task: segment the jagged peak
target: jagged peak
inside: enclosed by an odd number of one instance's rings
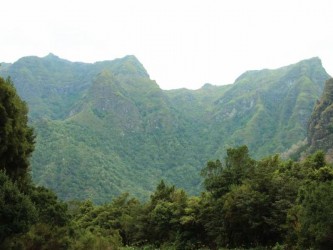
[[[314,66],[323,68],[321,59],[318,57],[312,57],[310,58],[301,60],[296,63],[285,66],[279,68],[273,69],[271,70],[280,70],[293,68],[297,67],[301,67],[305,65],[309,66],[311,68],[316,67]]]
[[[53,61],[57,61],[62,62],[71,63],[71,62],[65,59],[63,59],[56,55],[52,53],[50,53],[45,56],[41,57],[37,56],[25,56],[17,60],[14,64],[22,62],[33,61],[48,62]]]
[[[114,65],[118,72],[119,73],[126,73],[126,74],[130,73],[136,75],[136,76],[147,77],[149,78],[149,75],[146,70],[142,64],[137,58],[136,56],[132,55],[131,55],[124,56],[126,57],[116,59],[112,61]]]
[[[125,56],[121,59],[125,60],[139,62],[139,61],[135,55],[127,55]]]
[[[200,88],[203,89],[210,89],[214,87],[215,86],[210,83],[206,83]]]
[[[42,58],[49,59],[60,59],[58,56],[50,52],[49,54]]]
[[[305,59],[298,62],[297,64],[308,63],[306,64],[310,63],[312,64],[314,63],[320,65],[322,65],[322,62],[320,58],[318,57],[314,57],[306,59]]]
[[[245,78],[252,77],[256,77],[260,74],[270,74],[271,72],[278,71],[285,71],[291,69],[293,69],[299,67],[308,66],[308,68],[313,69],[319,67],[325,70],[322,65],[322,60],[318,57],[313,57],[311,58],[305,59],[293,64],[288,65],[277,68],[271,69],[266,68],[258,70],[249,70],[240,75],[235,81],[235,83]]]

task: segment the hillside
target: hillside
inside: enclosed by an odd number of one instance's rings
[[[333,158],[333,80],[332,78],[326,81],[323,93],[320,99],[316,104],[314,108],[313,112],[310,118],[308,126],[308,133],[307,140],[308,138],[309,147],[308,151],[311,153],[317,150],[323,150],[327,155],[332,162]]]
[[[141,63],[133,56],[91,64],[66,61],[52,54],[42,58],[34,57],[26,57],[0,68],[1,75],[11,76],[21,97],[27,102],[30,108],[30,119],[37,132],[37,143],[32,162],[32,174],[36,183],[52,188],[62,199],[89,198],[100,204],[123,192],[128,191],[138,197],[145,198],[154,188],[161,178],[192,193],[198,193],[201,189],[200,170],[209,159],[223,158],[226,148],[246,144],[256,158],[275,153],[282,152],[306,137],[306,126],[315,102],[321,95],[324,83],[329,77],[318,58],[313,58],[291,65],[273,70],[248,71],[243,74],[231,85],[221,86],[205,85],[199,90],[180,89],[167,91],[160,89],[156,82],[151,79]]]

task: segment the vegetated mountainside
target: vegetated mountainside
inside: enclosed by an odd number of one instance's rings
[[[33,57],[23,58],[13,64],[0,67],[0,74],[11,76],[21,97],[29,104],[31,121],[37,132],[37,143],[32,162],[32,174],[36,183],[52,188],[62,199],[89,198],[99,203],[106,201],[122,192],[128,191],[138,197],[146,197],[162,178],[194,194],[201,190],[199,171],[209,159],[223,158],[226,148],[247,144],[254,157],[260,157],[273,153],[283,152],[293,144],[306,138],[306,124],[315,103],[322,91],[324,82],[329,78],[318,57],[302,61],[296,64],[273,70],[249,71],[240,76],[233,85],[217,86],[207,84],[197,91],[184,89],[165,91],[160,89],[156,82],[150,79],[148,74],[140,62],[133,56],[91,64],[69,62],[51,54],[43,58]]]
[[[214,145],[209,152],[215,152],[215,156],[219,156],[229,147],[245,144],[254,152],[254,156],[261,157],[269,154],[282,152],[294,143],[305,138],[307,121],[312,111],[316,98],[321,94],[325,80],[329,77],[323,68],[319,58],[314,58],[302,61],[296,64],[273,70],[248,71],[240,76],[233,85],[229,86],[228,90],[219,97],[210,105],[209,119],[206,123],[208,141]],[[182,105],[187,106],[186,99]],[[185,110],[180,104],[180,109]]]
[[[309,145],[308,152],[313,152],[317,150],[323,150],[327,155],[330,161],[333,161],[333,78],[326,81],[323,93],[320,100],[316,104],[314,108],[313,112],[310,118],[308,126],[308,135],[307,137]]]

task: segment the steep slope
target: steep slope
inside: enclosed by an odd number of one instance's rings
[[[53,119],[60,119],[66,116],[69,107],[82,97],[82,92],[87,88],[90,83],[89,80],[92,76],[93,73],[88,69],[88,65],[83,63],[73,63],[62,59],[52,54],[50,54],[44,58],[34,57],[34,56],[22,58],[9,67],[3,69],[2,75],[9,75],[15,83],[17,90],[20,95],[30,106],[30,118],[45,117]]]
[[[308,133],[307,140],[308,138],[309,147],[308,151],[311,153],[317,150],[322,150],[327,153],[331,161],[333,160],[333,80],[332,78],[326,81],[323,93],[320,100],[316,104],[308,124]]]
[[[240,76],[235,82],[233,87],[227,92],[216,102],[211,131],[213,132],[213,137],[216,137],[215,132],[219,131],[220,137],[224,145],[217,150],[224,152],[227,147],[246,143],[258,158],[269,154],[282,152],[296,142],[305,138],[306,134],[306,126],[308,118],[311,114],[314,103],[322,91],[324,82],[329,77],[322,67],[321,62],[317,57],[311,59],[302,61],[296,64],[274,70],[249,71]]]
[[[92,81],[80,100],[73,105],[67,116],[61,120],[36,120],[34,123],[39,136],[36,150],[33,160],[33,176],[36,182],[50,187],[58,192],[60,197],[64,199],[89,197],[96,202],[102,202],[123,192],[128,191],[140,197],[146,196],[148,191],[153,189],[162,177],[183,185],[181,186],[196,190],[199,182],[197,169],[187,168],[187,178],[185,182],[183,177],[172,171],[166,174],[169,169],[181,168],[184,157],[191,159],[187,164],[193,164],[195,158],[192,152],[184,153],[185,146],[190,144],[183,131],[183,122],[181,118],[172,108],[167,97],[154,81],[150,80],[148,75],[137,64],[137,60],[133,57],[126,57],[116,66],[110,64],[93,77]],[[186,182],[192,179],[197,183]]]
[[[42,58],[34,56],[24,57],[20,59],[12,65],[5,64],[0,69],[1,76],[10,76],[15,84],[18,92],[23,99],[28,102],[30,109],[30,115],[32,119],[37,118],[64,119],[69,113],[73,105],[81,99],[92,84],[93,80],[102,70],[106,69],[114,71],[120,75],[125,73],[127,77],[131,77],[135,75],[139,75],[149,77],[146,71],[138,60],[133,56],[129,56],[111,61],[105,61],[92,64],[77,62],[71,62],[60,58],[50,53],[50,54]]]
[[[329,78],[318,58],[309,59],[280,69],[270,70],[249,71],[240,76],[233,85],[215,86],[207,84],[198,90],[181,89],[168,91],[161,90],[155,81],[151,80],[141,63],[133,56],[91,64],[69,62],[51,54],[43,58],[33,57],[22,58],[14,64],[4,64],[0,69],[1,75],[11,75],[21,96],[28,102],[31,111],[30,118],[37,132],[37,145],[32,161],[32,171],[34,180],[55,190],[62,199],[89,198],[99,203],[106,201],[119,194],[126,191],[144,199],[162,178],[195,194],[201,190],[199,171],[209,159],[224,158],[226,148],[247,144],[255,157],[260,157],[273,153],[283,152],[292,145],[306,137],[306,124],[315,103],[323,89],[324,81]]]

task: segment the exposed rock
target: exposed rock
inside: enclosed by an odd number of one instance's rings
[[[307,135],[309,146],[309,152],[313,152],[317,150],[322,150],[328,153],[329,157],[332,157],[333,145],[333,78],[326,81],[322,97],[317,103],[311,116],[308,125],[308,135]]]

